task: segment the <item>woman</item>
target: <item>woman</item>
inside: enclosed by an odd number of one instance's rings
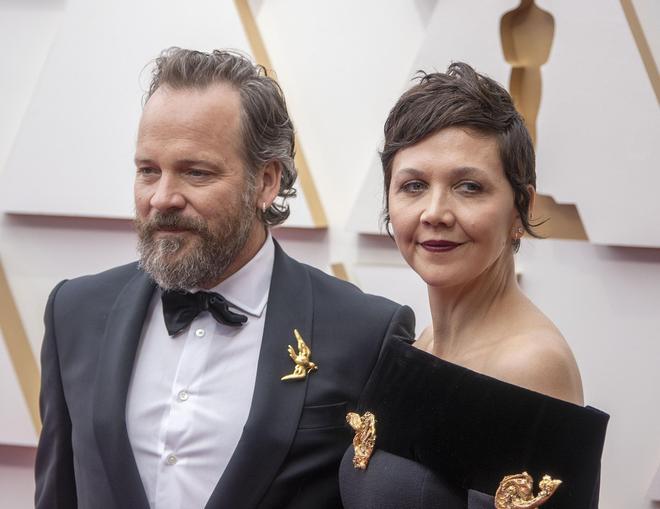
[[[339,473],[345,508],[512,508],[535,507],[587,509],[597,507],[599,467],[608,415],[584,405],[580,377],[573,355],[558,329],[522,292],[515,277],[514,256],[524,232],[535,236],[530,219],[535,193],[534,149],[528,133],[508,94],[500,85],[463,63],[453,63],[446,73],[422,74],[418,82],[400,98],[387,119],[382,157],[386,200],[386,218],[402,256],[427,284],[433,322],[412,346],[395,338],[386,345],[361,401],[360,411],[370,413],[348,417],[356,431],[355,446],[347,451]]]

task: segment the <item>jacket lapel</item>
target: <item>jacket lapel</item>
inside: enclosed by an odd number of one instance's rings
[[[293,330],[297,329],[311,350],[313,361],[312,312],[313,308],[311,283],[308,273],[302,265],[287,256],[275,242],[275,258],[253,398],[249,415],[240,440],[224,473],[215,488],[207,504],[207,509],[226,507],[245,509],[256,507],[275,477],[288,452],[296,433],[305,398],[307,379],[294,381],[279,381],[282,376],[292,372],[294,365],[287,352],[288,344],[298,348]]]
[[[136,353],[144,321],[155,286],[151,279],[140,270],[128,283],[119,294],[109,314],[99,360],[99,366],[94,391],[93,421],[97,444],[114,494],[117,507],[148,508],[149,506],[128,437],[125,418],[125,406]]]

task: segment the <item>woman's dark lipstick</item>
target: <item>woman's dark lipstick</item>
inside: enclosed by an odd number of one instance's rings
[[[458,243],[450,241],[444,240],[429,240],[420,243],[421,246],[428,251],[433,252],[447,252],[452,250],[462,245],[462,243]]]

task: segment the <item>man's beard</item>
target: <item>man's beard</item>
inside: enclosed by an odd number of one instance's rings
[[[222,218],[222,222],[212,229],[204,219],[186,217],[177,212],[156,213],[151,219],[135,218],[135,226],[138,236],[138,251],[140,258],[140,267],[149,274],[160,287],[166,290],[181,290],[211,286],[220,280],[223,274],[245,246],[253,224],[255,211],[251,203],[251,193],[243,192],[239,205]],[[171,234],[164,238],[155,238],[159,228],[187,230],[189,232],[181,235]],[[198,245],[187,246],[192,242]],[[187,251],[178,255],[182,249]]]

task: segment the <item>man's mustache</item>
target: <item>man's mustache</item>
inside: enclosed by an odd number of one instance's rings
[[[152,234],[161,229],[167,229],[186,230],[202,234],[208,231],[207,225],[202,219],[186,217],[178,213],[158,213],[146,220],[138,219],[136,222],[139,230],[144,234]]]

